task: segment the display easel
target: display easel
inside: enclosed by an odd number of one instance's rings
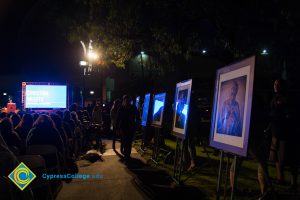
[[[224,156],[225,152],[222,150],[220,150],[221,154],[220,156],[220,160],[218,174],[217,183],[216,200],[218,200],[220,199],[221,189],[221,184],[223,172],[223,168]],[[231,195],[230,199],[233,200],[234,198],[235,189],[236,185],[236,179],[237,173],[236,175],[237,169],[237,159],[238,159],[237,155],[234,155],[233,161],[233,185],[231,189]],[[226,198],[227,178],[229,173],[229,154],[227,154],[227,163],[225,173],[226,177],[225,175],[224,188],[223,199],[227,199]]]
[[[158,162],[158,158],[160,151],[160,133],[161,127],[157,126],[154,126],[155,133],[154,138],[153,152],[152,155],[151,159],[157,166]]]
[[[182,172],[182,165],[184,149],[185,148],[184,139],[178,138],[177,136],[176,145],[175,155],[174,162],[174,166],[173,177],[172,177],[174,181],[178,184],[182,183],[180,181],[180,180]]]

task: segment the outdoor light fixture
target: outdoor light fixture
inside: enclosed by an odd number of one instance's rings
[[[3,96],[6,96],[7,94],[8,93],[3,93]]]
[[[268,55],[269,54],[267,50],[265,49],[263,49],[261,53],[261,55]]]
[[[206,54],[207,51],[206,50],[202,50],[202,54]]]
[[[85,61],[80,61],[80,66],[87,66],[88,63]]]
[[[144,55],[144,51],[141,51],[141,55]]]
[[[91,59],[95,60],[99,57],[98,56],[95,52],[91,51],[89,51],[87,55],[89,59]]]
[[[105,104],[103,104],[103,107],[105,107]]]
[[[94,93],[94,91],[90,91],[90,94],[93,95]]]

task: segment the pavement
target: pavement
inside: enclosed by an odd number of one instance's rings
[[[89,179],[85,180],[75,179],[68,183],[63,183],[63,186],[56,199],[59,200],[81,200],[85,199],[118,200],[167,199],[185,199],[187,196],[190,199],[207,199],[205,195],[197,189],[192,187],[186,187],[182,185],[176,185],[170,175],[163,171],[149,165],[145,159],[133,148],[131,153],[132,161],[125,163],[121,159],[120,154],[119,143],[116,144],[116,151],[112,150],[111,140],[105,140],[103,141],[106,145],[105,151],[102,156],[102,161],[91,162],[86,160],[81,160],[77,161],[77,165],[81,174],[98,174],[102,175],[102,179]]]
[[[59,200],[72,200],[92,199],[115,200],[138,200],[149,199],[149,197],[140,189],[136,183],[134,173],[133,175],[129,169],[128,171],[128,166],[123,163],[120,158],[116,153],[111,147],[111,140],[105,140],[103,141],[106,145],[106,149],[102,156],[103,160],[95,161],[97,162],[92,163],[86,160],[81,160],[77,161],[77,165],[79,169],[79,173],[84,174],[98,174],[102,175],[101,179],[90,179],[84,180],[78,179],[74,179],[69,183],[63,183],[63,186],[56,199]],[[139,155],[133,147],[132,152],[132,157],[139,160],[143,162],[143,158],[139,156]],[[116,146],[116,150],[120,153],[119,146],[120,146],[117,142]]]

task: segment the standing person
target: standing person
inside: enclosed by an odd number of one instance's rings
[[[115,143],[117,135],[116,134],[116,130],[117,120],[118,112],[121,106],[121,101],[120,99],[116,99],[113,103],[113,105],[110,111],[111,125],[112,130],[113,134],[112,148],[115,150]]]
[[[269,125],[272,135],[272,140],[270,150],[270,160],[275,162],[277,179],[277,184],[284,184],[285,180],[284,173],[284,164],[285,158],[286,142],[288,138],[288,117],[289,119],[288,111],[286,91],[286,86],[284,80],[277,79],[274,83],[274,90],[275,94],[271,102],[271,109],[270,113],[271,121]]]
[[[92,116],[93,108],[93,107],[89,102],[86,108],[86,109],[89,114],[89,116]]]
[[[127,95],[124,95],[122,105],[118,112],[117,123],[118,132],[121,134],[123,147],[124,147],[124,157],[127,162],[130,158],[131,150],[132,146],[132,142],[134,135],[136,127],[136,123],[138,119],[138,113],[137,108],[133,105],[130,104],[131,100],[131,97]]]
[[[97,104],[94,108],[92,112],[92,122],[95,124],[102,125],[103,121],[102,112],[101,105],[99,104]]]

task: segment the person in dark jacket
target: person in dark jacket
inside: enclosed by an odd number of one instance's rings
[[[270,150],[270,160],[275,162],[276,168],[277,182],[282,185],[285,181],[284,172],[284,165],[286,152],[286,144],[288,137],[288,127],[289,115],[287,99],[286,92],[286,86],[283,80],[277,79],[274,83],[274,90],[275,94],[271,102],[271,108],[270,115],[271,121],[269,127],[271,131],[272,135],[272,140]]]
[[[64,144],[64,146],[67,150],[68,146],[68,139],[65,131],[63,127],[63,123],[62,120],[58,114],[54,114],[54,113],[50,115],[50,116],[54,123],[56,128],[60,134],[60,136]]]
[[[19,151],[23,151],[25,146],[26,145],[22,145],[22,142],[20,136],[14,131],[12,122],[10,118],[4,118],[0,123],[0,128],[2,136],[8,146],[12,146],[17,147]]]
[[[49,116],[45,115],[40,115],[38,119],[35,122],[27,137],[26,144],[26,146],[35,145],[52,145],[56,147],[59,155],[59,159],[63,165],[65,152],[64,145],[63,141],[58,131],[55,126],[54,122],[53,121]]]
[[[124,95],[122,105],[120,109],[119,110],[117,120],[117,129],[122,138],[122,142],[121,146],[123,146],[124,150],[124,156],[125,160],[129,160],[130,158],[131,150],[132,146],[132,142],[134,135],[136,127],[136,123],[139,115],[137,109],[134,105],[131,105],[131,100],[130,96],[126,95]]]
[[[17,125],[18,125],[21,120],[20,116],[18,114],[14,113],[12,113],[12,116],[11,114],[10,118],[12,121],[14,129]]]
[[[121,101],[120,99],[116,99],[114,102],[110,112],[111,122],[111,127],[113,134],[113,140],[112,147],[115,151],[115,142],[117,137],[116,134],[116,127],[118,112],[121,106]]]
[[[26,141],[27,136],[29,132],[33,126],[33,119],[32,115],[28,114],[24,114],[20,122],[16,127],[15,130],[19,135],[23,141]]]

